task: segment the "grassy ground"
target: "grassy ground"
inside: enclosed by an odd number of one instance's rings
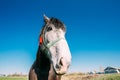
[[[0,77],[0,80],[28,80],[27,77]]]
[[[89,75],[85,75],[77,73],[73,74],[65,75],[62,77],[62,80],[120,80],[120,74],[99,74]]]
[[[71,73],[73,74],[69,74],[62,76],[62,80],[120,80],[120,74],[103,74],[97,75],[99,74],[89,75],[85,75],[78,73]],[[28,78],[26,77],[0,77],[0,80],[28,80]]]
[[[102,75],[92,79],[90,80],[120,80],[120,74],[105,74],[107,75]]]

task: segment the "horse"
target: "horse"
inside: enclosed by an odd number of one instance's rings
[[[67,71],[71,63],[71,59],[72,59],[71,55],[70,50],[65,37],[66,29],[65,25],[58,19],[53,17],[50,18],[45,15],[44,16],[44,25],[39,36],[39,44],[37,52],[36,59],[33,64],[31,68],[30,67],[29,76],[29,80],[61,80],[62,75],[66,74]]]

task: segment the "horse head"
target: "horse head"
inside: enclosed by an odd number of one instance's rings
[[[61,75],[66,73],[68,69],[71,62],[71,55],[68,44],[67,43],[65,36],[66,30],[65,25],[59,20],[55,18],[48,18],[48,17],[44,15],[44,22],[45,22],[44,26],[40,35],[40,42],[41,50],[45,52],[46,56],[48,57],[52,64],[54,70],[56,74]]]

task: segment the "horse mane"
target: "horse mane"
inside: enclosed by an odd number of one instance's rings
[[[65,32],[66,31],[65,24],[64,26],[63,22],[62,22],[58,19],[53,17],[51,18],[50,19],[50,23],[54,25],[57,29],[61,29],[60,28]],[[43,26],[43,27],[39,36],[40,37],[43,33],[44,28],[46,24],[46,22]]]
[[[61,28],[65,33],[66,29],[64,25],[61,21],[56,18],[52,17],[51,19],[50,17],[50,23],[51,23],[58,29],[60,29]]]

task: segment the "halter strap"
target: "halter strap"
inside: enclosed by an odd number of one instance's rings
[[[42,45],[43,43],[44,48],[42,49],[41,50],[45,52],[46,56],[50,58],[50,54],[48,54],[48,49],[58,42],[63,39],[64,41],[64,38],[59,38],[47,44],[44,38],[44,37],[43,33],[40,37],[40,38],[39,42],[40,40],[39,44]]]
[[[61,40],[65,38],[59,38],[57,39],[56,40],[51,42],[46,45],[46,46],[48,49],[55,44]]]
[[[65,38],[59,38],[54,41],[51,42],[47,44],[46,43],[45,39],[43,37],[45,36],[41,35],[39,41],[40,45],[42,45],[43,44],[45,48],[49,48],[48,49],[61,40]]]
[[[45,46],[42,48],[41,46],[41,50],[46,54],[46,57],[47,55],[49,59],[50,58],[50,54],[48,53],[48,49],[61,40],[65,38],[59,38],[54,41],[53,41],[49,43],[48,44],[45,38],[45,33],[47,29],[47,27],[44,27],[44,28],[39,40],[39,44]],[[48,24],[47,23],[47,25],[48,25]]]

